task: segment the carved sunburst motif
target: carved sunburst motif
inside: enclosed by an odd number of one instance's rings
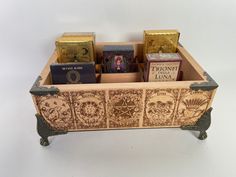
[[[209,102],[211,98],[212,92],[210,91],[201,91],[203,90],[196,91],[188,89],[182,89],[181,91],[180,102],[178,106],[178,109],[175,121],[175,125],[192,125],[196,123],[196,122],[206,110]]]
[[[74,104],[77,127],[80,128],[104,128],[108,125],[106,125],[105,105],[105,92],[103,91],[81,91],[77,92],[72,92],[73,106]]]
[[[88,116],[93,116],[99,111],[99,107],[95,102],[90,101],[82,103],[81,107],[82,109],[81,113],[83,114],[81,115]]]
[[[205,99],[198,98],[194,98],[192,99],[187,99],[183,100],[183,104],[185,105],[187,109],[197,109],[207,103],[207,100]]]

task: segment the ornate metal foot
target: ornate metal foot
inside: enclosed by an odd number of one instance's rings
[[[68,133],[66,131],[56,130],[51,127],[40,114],[36,114],[37,122],[37,130],[39,135],[41,136],[40,143],[43,146],[48,146],[50,144],[48,140],[48,137],[51,136],[63,134],[64,134]]]
[[[207,134],[206,131],[200,131],[200,133],[198,137],[198,139],[203,140],[207,138]]]
[[[50,144],[48,140],[48,138],[41,138],[40,140],[40,144],[43,146],[48,146]]]
[[[207,138],[207,135],[206,130],[210,127],[211,121],[211,114],[212,108],[209,108],[198,120],[195,125],[190,125],[182,126],[181,129],[186,130],[200,131],[200,133],[198,139],[203,140]]]

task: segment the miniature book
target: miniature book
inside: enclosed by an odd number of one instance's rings
[[[133,63],[134,61],[134,50],[132,45],[108,45],[103,47],[103,63],[105,70],[105,72],[116,73],[130,72],[129,71],[129,65]]]
[[[149,53],[160,53],[158,52],[167,53],[175,53],[177,48],[178,43],[180,34],[177,30],[148,30],[144,31],[144,57],[146,57],[145,55]]]
[[[95,64],[94,62],[80,62],[78,63],[54,63],[50,65],[52,79],[52,83],[55,84],[75,84],[92,83],[96,83]]]
[[[166,81],[175,81],[177,80],[179,76],[182,59],[180,55],[177,53],[155,53],[151,54],[147,54],[146,56],[147,60],[145,74],[145,81],[151,82]]]
[[[95,40],[95,34],[93,33],[85,33],[80,32],[82,33],[64,33],[63,36],[59,37],[56,41],[55,43],[58,56],[58,61],[59,63],[76,62],[84,62],[95,61],[95,54],[94,50]]]

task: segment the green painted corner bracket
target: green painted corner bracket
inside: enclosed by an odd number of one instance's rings
[[[200,133],[198,139],[203,140],[207,138],[207,135],[206,130],[210,127],[211,123],[211,114],[212,108],[209,108],[198,120],[195,125],[190,125],[182,126],[181,128],[182,130],[186,130],[199,131]]]
[[[40,86],[40,80],[42,80],[41,76],[38,76],[38,77],[30,90],[30,93],[33,95],[37,96],[41,96],[48,95],[48,94],[53,95],[59,93],[59,89],[53,86],[49,88],[48,87],[44,87]]]
[[[50,144],[48,140],[49,135],[50,136],[54,136],[57,135],[66,134],[67,132],[68,131],[61,130],[57,130],[50,126],[43,117],[42,115],[38,114],[35,115],[37,119],[37,130],[40,137],[41,135],[40,144],[43,146],[48,146]]]
[[[190,89],[198,91],[198,90],[209,91],[216,89],[218,86],[218,85],[210,75],[206,72],[204,72],[204,76],[206,76],[207,80],[207,82],[199,83],[194,83],[190,85]]]

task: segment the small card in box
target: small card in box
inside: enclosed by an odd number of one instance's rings
[[[103,63],[105,68],[105,72],[114,73],[118,73],[129,72],[129,65],[134,62],[134,50],[132,45],[105,45],[103,49]]]

